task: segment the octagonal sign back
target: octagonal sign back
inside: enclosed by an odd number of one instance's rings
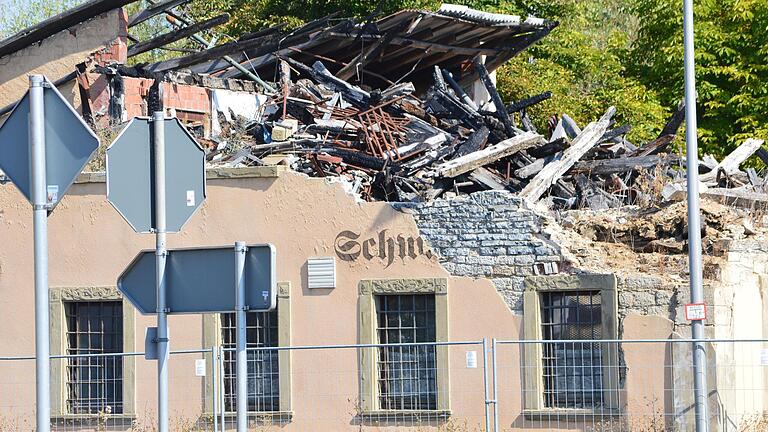
[[[144,117],[136,117],[130,121],[106,151],[107,187],[107,197],[110,202],[132,227],[136,232],[143,233],[153,232],[155,228],[155,186],[153,132],[152,119]],[[205,153],[203,149],[192,136],[176,118],[164,119],[166,175],[166,232],[178,232],[201,205],[205,198]]]
[[[44,113],[44,127],[46,154],[46,185],[48,205],[56,206],[100,145],[98,138],[50,81],[46,77],[43,89]],[[31,131],[29,125],[30,97],[28,92],[19,102],[0,128],[0,168],[31,203],[31,161],[29,136]]]

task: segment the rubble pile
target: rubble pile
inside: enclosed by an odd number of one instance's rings
[[[684,193],[683,160],[668,152],[684,116],[684,106],[676,111],[657,140],[636,146],[625,138],[632,125],[618,125],[611,120],[616,110],[612,107],[598,120],[582,128],[566,114],[550,119],[550,130],[538,132],[528,114],[528,108],[551,97],[549,92],[506,104],[502,100],[481,62],[475,60],[474,67],[491,97],[488,106],[477,106],[448,71],[435,65],[432,84],[422,97],[416,96],[414,86],[407,82],[380,89],[364,89],[337,78],[319,60],[310,67],[290,58],[281,59],[281,91],[266,102],[256,120],[229,125],[230,136],[239,137],[237,145],[221,136],[209,156],[211,163],[234,166],[282,163],[311,176],[339,178],[349,184],[350,190],[367,200],[419,201],[489,189],[507,189],[533,201],[547,196],[556,207],[603,209],[638,203],[679,198]],[[709,157],[702,161],[702,180],[721,187],[745,186],[762,187],[762,179],[753,180],[754,170],[739,172],[739,165],[760,148],[761,140],[749,140],[720,164]],[[291,75],[297,73],[300,78],[292,82]]]

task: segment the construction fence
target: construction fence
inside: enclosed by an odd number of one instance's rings
[[[668,340],[490,340],[432,343],[272,347],[248,348],[248,419],[252,431],[510,431],[527,430],[634,431],[687,431],[694,430],[692,340],[672,339]],[[156,431],[156,361],[145,359],[144,353],[87,353],[51,357],[52,429],[58,431],[115,430]],[[707,340],[708,419],[710,431],[768,431],[768,340]],[[222,347],[172,352],[170,363],[170,423],[172,431],[235,431],[235,351]],[[35,357],[22,357],[0,357],[0,431],[29,431],[35,429]]]

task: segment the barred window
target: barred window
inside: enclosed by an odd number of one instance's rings
[[[120,355],[114,356],[96,356],[72,357],[68,359],[66,382],[67,394],[66,405],[68,414],[118,414],[123,412],[123,360]],[[119,353],[123,352],[123,318],[121,301],[107,301],[103,302],[65,302],[65,311],[67,330],[67,354],[73,355]]]
[[[391,410],[435,410],[437,406],[436,353],[436,346],[407,346],[403,347],[379,347],[377,366],[380,409]],[[384,344],[435,342],[435,295],[377,295],[376,300],[378,342]]]
[[[254,412],[279,411],[279,358],[277,350],[252,350],[247,352],[247,365],[248,377],[247,384],[248,410]],[[278,347],[278,317],[276,309],[268,312],[250,312],[246,314],[246,345],[247,349],[259,347]],[[224,350],[224,384],[225,410],[232,412],[236,410],[236,352],[231,350]],[[226,313],[221,315],[223,345],[225,349],[236,348],[236,313]]]
[[[603,388],[602,355],[600,343],[557,342],[544,344],[543,351],[544,381],[544,403],[547,408],[591,408],[600,407],[603,402]],[[601,340],[601,291],[570,291],[568,292],[541,292],[541,313],[542,335],[544,340]]]

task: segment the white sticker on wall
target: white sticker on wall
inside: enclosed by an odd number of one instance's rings
[[[195,376],[202,377],[206,376],[206,360],[204,359],[196,359],[195,362]]]
[[[195,191],[193,190],[187,190],[186,193],[186,206],[191,207],[195,206]]]
[[[761,349],[760,354],[760,365],[764,366],[768,366],[768,349]]]
[[[477,368],[477,352],[475,351],[467,351],[466,354],[466,368]]]

